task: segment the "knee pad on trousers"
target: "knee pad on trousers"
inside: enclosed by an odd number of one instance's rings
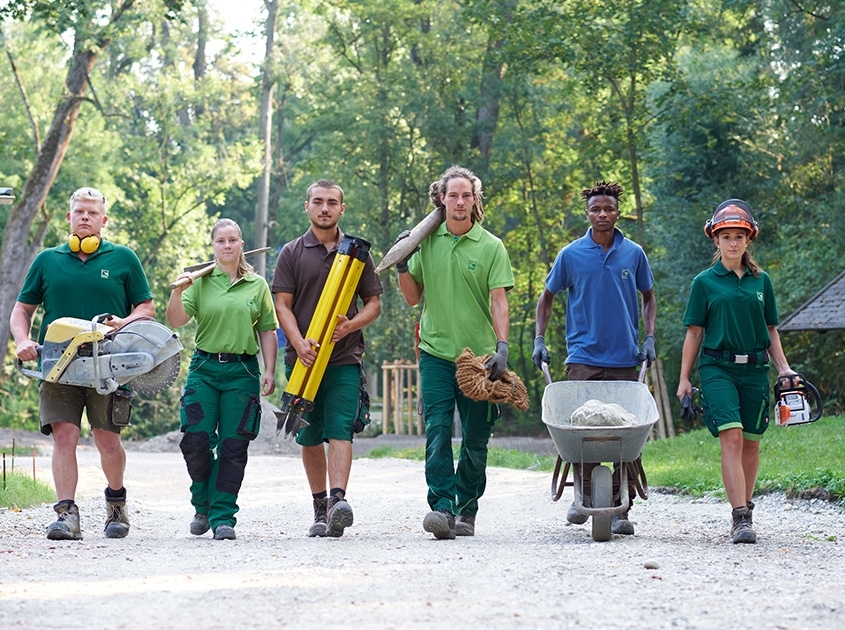
[[[225,438],[222,443],[220,449],[216,487],[218,491],[234,494],[238,493],[242,483],[247,462],[249,441],[235,438]]]
[[[211,476],[212,466],[212,458],[210,448],[210,439],[208,434],[203,432],[186,432],[183,436],[180,442],[180,448],[186,463],[188,472],[191,479],[196,482],[201,482],[206,480]]]

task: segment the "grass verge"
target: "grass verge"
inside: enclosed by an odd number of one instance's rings
[[[807,495],[842,502],[845,495],[845,417],[838,416],[825,418],[811,424],[784,428],[772,427],[767,431],[761,445],[760,469],[756,491],[760,493],[783,491],[790,496]],[[665,486],[696,496],[708,494],[724,497],[720,466],[720,449],[718,440],[712,437],[705,428],[685,433],[675,438],[648,442],[643,451],[643,459],[650,486],[654,487]],[[491,448],[488,455],[488,465],[516,469],[552,471],[556,459],[508,449]],[[402,449],[381,447],[370,452],[369,457],[393,457],[423,461],[425,455],[423,447]],[[454,457],[458,457],[458,445],[453,445]]]
[[[16,471],[12,472],[7,470],[5,478],[5,489],[0,480],[0,508],[22,508],[47,502],[52,503],[56,501],[55,491],[50,487],[42,482],[35,480],[30,476]]]

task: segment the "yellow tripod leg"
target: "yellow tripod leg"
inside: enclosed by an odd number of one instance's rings
[[[296,434],[304,421],[304,415],[313,408],[314,401],[335,344],[331,339],[338,321],[338,315],[346,314],[355,296],[359,281],[369,253],[370,243],[357,237],[344,236],[323,289],[311,322],[305,336],[318,342],[317,358],[310,368],[297,359],[282,398],[282,409],[277,414],[277,434],[284,428],[286,437]]]

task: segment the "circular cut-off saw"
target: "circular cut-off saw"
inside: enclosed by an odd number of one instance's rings
[[[136,319],[117,329],[101,324],[109,315],[103,314],[89,320],[69,317],[58,318],[48,326],[43,346],[38,346],[41,357],[41,372],[24,368],[18,360],[18,369],[22,374],[49,382],[93,388],[101,395],[112,393],[120,386],[130,383],[133,391],[148,394],[160,393],[174,383],[180,371],[179,353],[183,347],[176,333],[151,318]]]

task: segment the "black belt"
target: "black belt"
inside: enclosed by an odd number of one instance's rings
[[[197,348],[195,351],[196,354],[204,358],[217,360],[221,363],[236,362],[245,362],[255,357],[255,355],[246,353],[240,354],[220,352],[222,353],[212,353],[206,352]]]
[[[749,354],[736,354],[726,350],[718,350],[705,348],[701,351],[707,355],[737,364],[762,364],[769,363],[769,356],[766,350]]]

